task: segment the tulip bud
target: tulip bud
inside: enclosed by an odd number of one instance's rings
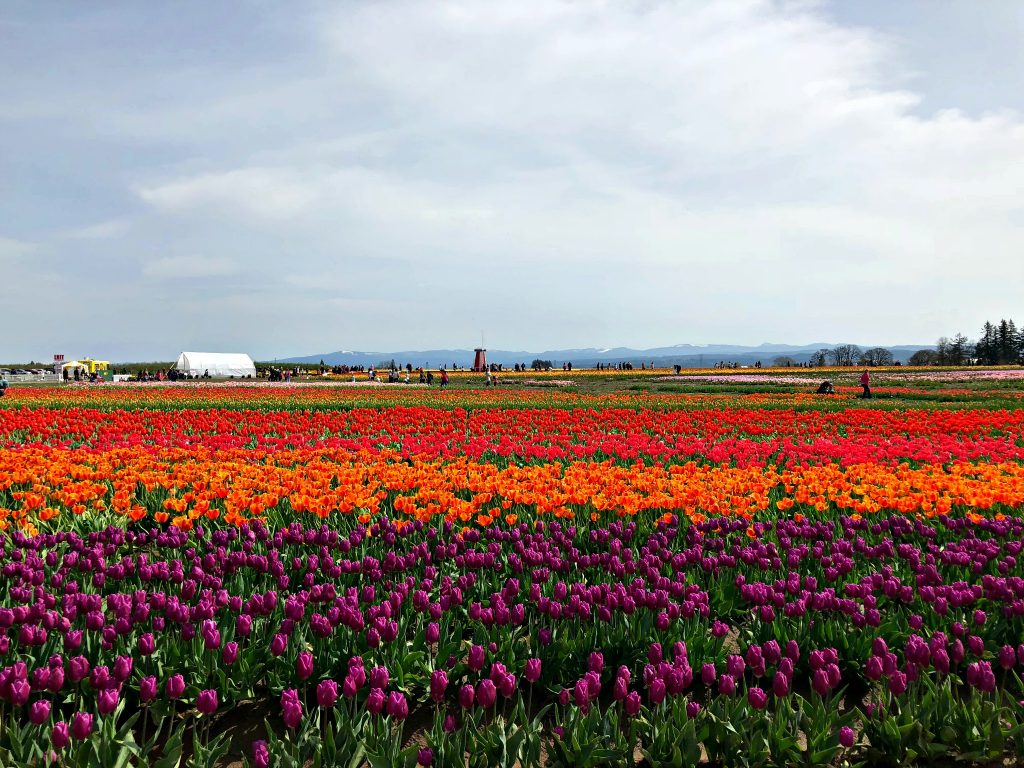
[[[386,706],[388,715],[399,721],[403,721],[407,718],[409,711],[408,704],[405,695],[398,691],[393,691],[388,695]]]
[[[100,691],[97,696],[97,708],[100,714],[105,715],[113,713],[116,709],[119,702],[119,694],[117,690],[112,688],[107,688]]]
[[[369,678],[371,688],[383,690],[389,685],[389,675],[388,670],[384,667],[375,667],[371,672]]]
[[[218,707],[218,696],[216,691],[211,689],[201,690],[197,699],[197,709],[200,713],[209,715],[215,713]]]
[[[524,678],[531,683],[535,683],[540,679],[541,673],[541,659],[537,658],[532,658],[527,660],[524,674]]]
[[[298,654],[296,665],[296,671],[297,677],[301,680],[306,680],[313,674],[313,657],[311,653],[305,651]]]
[[[338,696],[338,688],[337,683],[333,680],[324,680],[319,683],[317,689],[317,701],[319,706],[323,708],[328,708],[333,707],[337,700]]]
[[[444,670],[435,670],[432,674],[430,684],[430,693],[431,697],[435,702],[439,702],[443,701],[449,682],[447,674]]]
[[[184,693],[186,685],[183,676],[179,674],[174,674],[167,682],[165,686],[165,691],[168,698],[172,699],[179,699]]]
[[[158,691],[158,684],[155,676],[147,676],[140,681],[139,688],[139,693],[140,699],[144,704],[156,698]]]
[[[47,699],[34,702],[30,710],[30,722],[36,725],[41,725],[49,720],[51,711],[51,704]]]
[[[381,689],[376,688],[372,688],[366,702],[366,710],[372,714],[379,715],[384,710],[385,704],[385,695]]]
[[[649,698],[652,704],[657,705],[664,701],[666,694],[666,685],[664,680],[660,678],[655,678],[651,684],[648,693]]]
[[[425,635],[426,642],[431,644],[439,642],[440,634],[440,628],[438,623],[432,622],[427,625]]]
[[[62,721],[55,724],[51,730],[51,741],[55,749],[62,749],[70,743],[71,736],[69,727],[66,722]]]
[[[764,709],[767,704],[767,695],[765,691],[759,687],[750,687],[748,691],[748,701],[753,708],[757,710]]]
[[[76,740],[81,741],[88,739],[93,729],[93,715],[88,713],[78,712],[72,717],[71,730],[72,735]]]
[[[477,701],[480,707],[487,709],[494,705],[497,695],[496,685],[489,679],[485,679],[480,681],[477,687],[476,694]]]
[[[845,748],[849,748],[853,746],[855,741],[855,731],[849,726],[843,726],[839,732],[839,744]]]
[[[297,728],[300,724],[303,716],[302,706],[298,696],[298,692],[294,689],[287,689],[282,692],[280,700],[282,715],[282,719],[286,727],[293,729]]]
[[[730,674],[726,673],[719,677],[718,682],[718,686],[719,692],[723,695],[730,696],[735,692],[736,686],[736,679]]]
[[[485,652],[483,647],[479,645],[473,645],[469,651],[468,664],[469,668],[473,671],[479,671],[483,668],[485,660]]]
[[[270,764],[270,756],[267,742],[262,740],[257,740],[252,743],[253,762],[254,768],[269,768]]]

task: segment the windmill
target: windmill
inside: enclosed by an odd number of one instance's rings
[[[481,333],[481,346],[474,350],[475,355],[472,370],[475,372],[483,372],[487,370],[486,354],[486,350],[484,347],[484,335],[482,330]]]

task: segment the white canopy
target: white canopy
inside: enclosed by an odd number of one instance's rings
[[[233,377],[237,378],[256,377],[256,371],[254,363],[248,354],[239,353],[182,352],[175,365],[176,370],[186,373],[190,376],[202,376],[207,373],[210,377],[223,378]]]

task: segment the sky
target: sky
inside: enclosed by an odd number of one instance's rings
[[[0,361],[48,360],[55,353],[120,360],[174,359],[181,350],[243,351],[261,359],[353,349],[377,351],[476,346],[523,350],[712,343],[794,343],[925,344],[960,331],[974,336],[986,318],[1024,317],[1024,6],[1017,0],[860,0],[856,2],[631,0],[386,0],[334,2],[6,0],[0,7]]]

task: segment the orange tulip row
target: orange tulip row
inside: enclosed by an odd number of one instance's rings
[[[479,525],[537,515],[601,517],[675,513],[699,520],[707,516],[841,513],[862,515],[885,511],[928,516],[953,512],[998,514],[1024,506],[1024,466],[1018,463],[888,464],[869,463],[799,467],[663,464],[572,461],[522,465],[421,457],[413,462],[391,452],[355,452],[333,449],[304,449],[275,451],[123,448],[93,452],[27,447],[0,450],[0,530],[15,526],[32,533],[42,527],[53,529],[76,515],[110,514],[137,521],[147,518],[188,528],[204,517],[238,525],[251,518],[300,515],[354,515],[366,520],[383,513],[395,520],[430,520],[438,518]]]

